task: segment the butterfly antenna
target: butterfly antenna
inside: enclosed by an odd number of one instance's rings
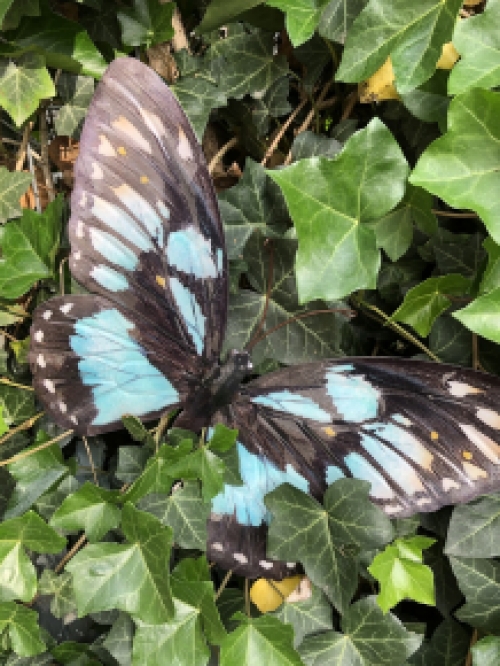
[[[273,283],[274,261],[274,249],[272,241],[267,238],[264,244],[269,248],[269,264],[267,284],[266,298],[262,316],[256,330],[251,340],[245,347],[246,351],[250,352],[257,343],[268,334],[258,337],[264,325],[266,319]]]

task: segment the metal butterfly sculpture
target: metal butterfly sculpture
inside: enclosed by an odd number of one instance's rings
[[[182,423],[196,429],[220,422],[239,431],[237,447],[243,486],[228,486],[212,501],[207,557],[244,575],[280,578],[287,574],[287,564],[266,557],[267,512],[263,495],[286,481],[319,498],[330,483],[346,475],[371,482],[371,499],[393,517],[401,517],[467,500],[500,486],[500,379],[470,370],[432,363],[386,358],[341,359],[288,367],[245,384],[240,382],[252,371],[248,353],[233,353],[223,365],[218,360],[226,327],[228,280],[226,249],[216,198],[202,153],[187,118],[172,93],[155,73],[135,59],[123,58],[113,62],[102,79],[90,107],[81,139],[69,229],[72,251],[69,263],[74,277],[95,295],[58,296],[38,307],[34,316],[30,357],[35,388],[48,413],[58,423],[80,434],[93,435],[121,427],[121,415],[133,414],[144,420],[156,419],[168,410],[183,406]]]

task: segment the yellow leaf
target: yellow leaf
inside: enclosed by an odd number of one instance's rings
[[[464,5],[470,7],[478,5],[482,3],[484,1],[482,0],[464,0]]]
[[[400,99],[399,95],[394,85],[394,75],[391,58],[389,56],[383,66],[367,80],[359,84],[359,98],[362,103],[367,103],[376,102],[393,99]]]
[[[444,44],[442,49],[442,53],[436,65],[437,69],[451,70],[458,59],[459,59],[460,55],[455,48],[452,42],[447,42],[449,43]]]
[[[254,605],[262,612],[268,612],[276,610],[283,602],[300,584],[303,578],[301,574],[278,581],[269,580],[261,578],[257,580],[252,586],[250,590],[250,598]]]

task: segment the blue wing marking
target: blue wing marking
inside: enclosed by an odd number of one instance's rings
[[[155,239],[160,246],[163,246],[164,239],[163,232],[163,224],[159,216],[147,200],[127,184],[123,184],[116,188],[112,188],[115,194],[135,217],[138,220],[142,223],[151,237]]]
[[[167,248],[166,252],[169,263],[184,273],[193,275],[197,278],[215,278],[219,272],[212,256],[211,243],[192,226],[184,230],[172,232],[168,239]]]
[[[83,384],[91,387],[97,414],[92,424],[98,426],[119,420],[125,413],[139,416],[162,409],[179,401],[179,394],[165,376],[148,361],[146,354],[137,341],[129,335],[135,325],[127,319],[116,309],[109,309],[79,320],[74,325],[75,335],[70,336],[70,347],[80,358],[78,366]]]
[[[170,278],[170,284],[171,290],[182,317],[198,354],[201,355],[203,351],[205,334],[205,317],[202,313],[201,309],[196,300],[195,296],[176,278]]]
[[[375,418],[378,412],[380,392],[368,382],[363,376],[344,374],[354,369],[352,365],[340,366],[333,366],[326,372],[327,391],[333,402],[335,409],[345,421],[359,423]]]
[[[111,229],[117,232],[129,241],[141,251],[147,252],[154,249],[151,239],[135,220],[122,209],[101,198],[93,194],[93,203],[91,211],[94,216]]]
[[[336,466],[331,465],[327,467],[325,477],[327,485],[330,485],[341,478],[345,478],[345,475],[340,468]]]
[[[363,447],[375,461],[387,471],[387,473],[407,494],[411,495],[425,490],[421,480],[414,468],[395,452],[385,445],[371,436],[361,433],[361,443]]]
[[[309,492],[309,482],[291,467],[291,465],[287,465],[286,471],[279,470],[272,462],[265,458],[250,453],[241,443],[237,442],[240,472],[244,485],[240,486],[225,485],[224,490],[212,499],[212,513],[226,515],[235,515],[239,524],[249,526],[258,526],[263,523],[269,523],[271,517],[264,503],[264,496],[282,484],[289,483],[305,493]]]
[[[371,483],[371,489],[370,494],[377,499],[391,499],[395,496],[392,489],[387,483],[383,477],[363,456],[355,452],[353,452],[344,457],[344,461],[354,478],[365,480]]]
[[[288,413],[298,417],[313,419],[320,422],[327,423],[331,423],[331,416],[310,398],[292,392],[288,390],[275,392],[255,397],[251,399],[252,402],[279,411]]]
[[[114,292],[124,291],[129,288],[128,280],[122,274],[107,266],[103,265],[98,265],[93,267],[90,274],[93,279],[103,287],[108,290]]]
[[[126,246],[116,237],[112,235],[91,226],[89,232],[94,249],[98,252],[110,262],[127,270],[134,271],[138,263],[138,258],[136,254]]]

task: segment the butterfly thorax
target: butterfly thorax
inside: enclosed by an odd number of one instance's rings
[[[248,352],[231,351],[225,361],[217,366],[208,378],[193,388],[186,402],[186,406],[182,413],[176,421],[175,425],[197,431],[209,425],[212,417],[219,409],[232,402],[240,386],[243,379],[249,375],[252,369],[252,364]]]

